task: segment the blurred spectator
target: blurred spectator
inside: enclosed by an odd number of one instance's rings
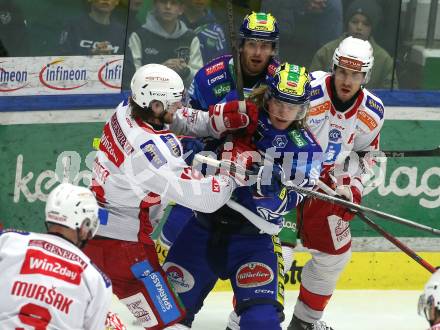
[[[373,47],[374,63],[370,80],[366,86],[370,89],[380,88],[387,89],[392,87],[397,88],[397,79],[395,74],[393,84],[393,60],[389,54],[380,46],[377,43],[372,36],[372,32],[378,25],[381,20],[381,12],[380,8],[374,0],[356,0],[348,7],[346,15],[347,23],[346,25],[347,31],[337,39],[330,42],[323,46],[314,56],[310,65],[310,71],[323,70],[327,72],[330,68],[333,53],[341,41],[348,36],[353,36],[353,37],[369,41]]]
[[[148,13],[146,22],[142,27],[131,34],[129,40],[129,54],[127,54],[124,76],[130,75],[141,66],[150,63],[155,63],[162,64],[176,71],[184,80],[185,86],[189,86],[195,74],[203,66],[199,40],[192,30],[188,29],[185,23],[178,18],[183,14],[183,0],[154,0],[153,10]]]
[[[125,27],[115,20],[111,19],[111,14],[118,4],[120,0],[88,0],[90,4],[90,10],[88,14],[77,17],[67,23],[61,34],[59,42],[61,53],[65,55],[103,55],[124,54]]]
[[[200,42],[200,48],[204,64],[217,57],[226,53],[227,51],[225,35],[224,30],[221,25],[217,23],[216,19],[209,7],[209,0],[184,0],[184,15],[182,16],[182,20],[187,26],[195,32]]]
[[[13,0],[0,0],[0,29],[1,33],[0,38],[0,57],[14,56],[16,57],[23,56],[29,56],[29,42],[27,24],[21,9]]]
[[[342,4],[340,0],[273,0],[269,1],[262,1],[262,11],[269,12],[273,14],[277,18],[280,28],[280,48],[279,53],[281,58],[300,65],[308,65],[311,58],[320,47],[341,35],[343,28]]]

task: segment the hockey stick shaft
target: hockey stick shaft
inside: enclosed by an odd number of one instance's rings
[[[432,234],[440,236],[440,230],[406,219],[390,214],[383,212],[361,205],[356,204],[340,198],[332,196],[327,195],[316,191],[311,191],[295,185],[291,182],[285,182],[284,184],[291,189],[298,193],[323,200],[328,202],[333,203],[344,206],[353,211],[373,214],[383,219],[408,226],[409,227],[431,233]]]
[[[234,21],[233,9],[232,0],[226,0],[227,12],[228,26],[230,41],[230,46],[234,64],[235,80],[236,88],[239,102],[244,100],[244,93],[243,89],[244,85],[243,82],[243,78],[241,69],[240,56],[235,30]]]
[[[437,269],[429,263],[402,242],[371,220],[371,219],[361,212],[358,212],[357,214],[363,222],[379,233],[385,238],[401,250],[419,264],[433,274]]]
[[[440,146],[438,147],[433,149],[423,150],[396,150],[380,151],[374,152],[376,151],[366,152],[356,152],[362,157],[368,154],[372,156],[381,156],[386,155],[384,156],[393,158],[414,157],[436,157],[440,156]]]
[[[432,273],[436,272],[436,268],[430,264],[415,252],[402,242],[398,239],[386,231],[380,226],[373,221],[362,212],[356,212],[360,219],[374,230],[380,234],[398,248],[418,263],[423,267]],[[331,196],[337,196],[336,192],[329,187],[321,181],[318,181],[318,187]]]
[[[344,206],[353,211],[373,214],[383,219],[387,220],[436,235],[440,237],[440,230],[403,218],[367,207],[350,202],[344,199],[303,188],[296,185],[292,181],[288,181],[283,184],[298,193],[311,197],[318,198],[318,199]],[[224,163],[215,159],[198,154],[196,156],[199,162],[208,164],[208,165],[220,168],[222,167],[232,173],[234,172],[230,162]],[[256,174],[247,170],[246,175],[254,175]]]

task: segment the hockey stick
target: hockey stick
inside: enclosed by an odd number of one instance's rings
[[[412,228],[428,232],[432,234],[440,236],[440,230],[400,217],[357,204],[347,201],[347,200],[331,196],[315,191],[308,190],[304,188],[297,186],[291,182],[285,182],[284,185],[298,193],[323,200],[328,202],[333,203],[344,206],[350,210],[357,212],[370,213],[375,215],[383,219],[391,221],[397,223],[405,225]]]
[[[240,55],[237,42],[235,30],[234,21],[233,9],[232,0],[227,0],[226,3],[227,11],[228,27],[230,39],[230,46],[234,64],[235,80],[237,93],[239,102],[244,100],[244,95],[243,86],[244,88],[240,59]]]
[[[398,150],[378,151],[372,151],[368,152],[360,151],[362,152],[357,152],[358,155],[362,157],[366,155],[375,156],[383,156],[395,158],[412,157],[436,157],[440,156],[440,145],[436,148],[427,150],[404,150],[396,151]]]
[[[265,233],[271,235],[277,235],[283,227],[267,221],[251,211],[242,205],[233,200],[229,200],[226,204],[227,206],[243,215],[247,220],[260,229],[261,233]],[[204,163],[213,167],[220,168],[221,164],[225,164],[215,159],[201,155],[202,154],[196,154],[193,161],[193,166],[197,163]],[[234,168],[228,169],[231,173],[235,173],[236,169]],[[222,166],[225,167],[225,165]]]
[[[436,268],[430,264],[415,252],[407,246],[402,242],[392,235],[390,234],[381,227],[374,222],[364,214],[362,212],[358,212],[357,214],[363,222],[364,222],[379,233],[389,241],[418,263],[430,272],[433,273],[436,271]]]
[[[300,187],[289,181],[282,183],[287,187],[298,193],[315,198],[347,207],[348,209],[353,211],[373,214],[383,219],[408,226],[409,227],[431,233],[432,234],[440,236],[440,230],[400,217],[357,204],[348,201],[344,199],[332,196]],[[205,163],[211,166],[219,168],[223,167],[233,174],[235,168],[232,168],[230,162],[224,163],[215,159],[204,156],[198,153],[196,156],[199,162]],[[248,171],[247,170],[246,175],[254,175],[255,173]]]
[[[398,239],[386,231],[380,226],[378,225],[367,216],[361,212],[356,212],[356,215],[360,217],[361,220],[372,228],[380,234],[394,245],[418,263],[423,267],[432,273],[436,272],[436,268],[429,263]],[[318,187],[320,188],[328,194],[332,196],[338,196],[336,192],[322,182],[318,180]]]

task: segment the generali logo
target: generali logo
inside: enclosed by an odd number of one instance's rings
[[[123,59],[114,59],[116,60],[109,61],[105,63],[99,68],[98,73],[98,78],[101,83],[107,87],[115,89],[120,89],[121,87],[122,76],[123,68]]]
[[[87,69],[79,67],[80,68],[71,67],[70,65],[66,64],[64,59],[60,58],[53,61],[43,66],[39,73],[39,79],[42,84],[46,87],[50,89],[59,90],[70,90],[77,89],[87,84]]]
[[[12,92],[26,87],[29,83],[28,75],[29,76],[28,71],[24,70],[19,70],[9,69],[3,64],[8,62],[0,62],[0,92]]]

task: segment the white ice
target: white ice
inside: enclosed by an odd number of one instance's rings
[[[323,319],[336,330],[425,330],[429,327],[427,321],[417,314],[417,304],[420,291],[398,291],[392,290],[388,291],[370,290],[340,290],[335,292],[327,307]],[[194,321],[192,329],[197,330],[225,330],[228,317],[231,310],[232,292],[212,292],[205,301],[204,306]],[[286,291],[285,306],[286,320],[282,326],[286,329],[292,314],[298,291]],[[129,330],[138,330],[143,328],[130,325],[126,315],[123,315]]]

